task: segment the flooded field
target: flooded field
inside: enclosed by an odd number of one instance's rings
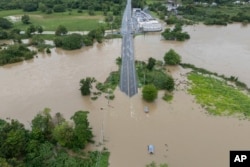
[[[79,80],[88,76],[93,76],[99,81],[104,81],[110,72],[117,69],[115,59],[120,56],[121,44],[121,39],[114,39],[101,44],[75,51],[64,51],[60,49],[52,49],[52,54],[38,54],[38,57],[26,62],[0,67],[0,118],[16,118],[28,126],[34,116],[45,107],[51,108],[53,112],[61,112],[68,119],[76,110],[90,110],[89,119],[94,131],[96,142],[102,141],[104,135],[104,146],[108,148],[111,153],[110,160],[110,167],[143,167],[153,161],[160,163],[168,163],[170,167],[195,167],[199,166],[206,167],[229,167],[229,150],[249,149],[250,127],[250,122],[230,117],[216,117],[208,115],[201,106],[195,103],[194,98],[186,93],[185,85],[180,84],[174,92],[174,99],[170,104],[161,99],[163,92],[159,92],[158,99],[153,103],[149,104],[143,101],[140,93],[130,99],[117,88],[115,92],[116,99],[109,103],[103,96],[93,102],[89,97],[82,97],[79,90]],[[178,42],[170,42],[161,40],[159,33],[149,34],[135,37],[135,59],[146,60],[150,57],[163,60],[164,53],[172,48],[182,55],[183,62],[193,64],[221,74],[238,76],[240,80],[250,85],[250,76],[246,74],[249,70],[250,54],[249,37],[250,27],[243,27],[239,24],[234,24],[226,27],[208,27],[201,25],[191,26],[183,28],[192,36],[190,40],[182,43]],[[178,67],[169,69],[178,83],[184,79],[186,71]],[[149,143],[155,145],[155,155],[149,155],[146,148]],[[148,106],[150,111],[148,115],[143,112],[144,106]]]

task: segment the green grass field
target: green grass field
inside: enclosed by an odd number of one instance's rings
[[[69,12],[58,13],[46,14],[38,11],[36,12],[30,12],[28,13],[21,10],[10,10],[6,11],[0,11],[0,17],[15,16],[21,16],[25,14],[29,15],[30,16],[30,20],[33,25],[39,25],[43,26],[45,32],[46,31],[55,31],[56,28],[60,25],[61,25],[65,26],[68,30],[69,31],[88,31],[93,29],[101,25],[103,23],[99,23],[104,20],[104,16],[102,16],[100,12],[96,12],[96,16],[89,16],[87,12],[88,11],[83,11],[83,13],[77,13],[76,9]],[[22,30],[26,30],[26,28],[30,25],[25,25],[20,21],[14,24],[15,28],[18,28]]]
[[[243,115],[249,117],[250,115],[250,96],[249,96],[245,94],[240,90],[239,90],[232,86],[230,86],[223,80],[217,79],[217,78],[206,75],[204,75],[193,72],[188,75],[188,79],[192,81],[192,83],[191,87],[188,91],[192,94],[195,95],[197,102],[199,103],[206,108],[209,113],[217,115],[231,115],[238,114]]]

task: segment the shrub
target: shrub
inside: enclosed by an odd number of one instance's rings
[[[8,64],[18,62],[23,60],[27,60],[33,58],[33,57],[35,53],[34,51],[30,51],[28,48],[23,45],[16,44],[8,47],[7,49],[0,51],[0,65]]]
[[[65,26],[59,25],[56,30],[55,32],[56,33],[54,34],[58,36],[67,34],[68,32],[67,28]]]
[[[165,30],[162,34],[162,37],[163,35],[164,39],[169,40],[174,40],[183,41],[187,39],[190,39],[190,35],[186,32],[182,32],[182,25],[180,24],[176,24],[174,29],[172,30],[168,28],[166,29]]]
[[[156,59],[155,59],[151,57],[148,59],[148,63],[146,67],[146,68],[151,71],[154,67],[156,62]]]
[[[83,46],[83,42],[82,37],[80,34],[69,34],[71,35],[64,36],[62,39],[62,47],[65,49],[70,50],[79,49]]]
[[[49,48],[47,48],[46,51],[46,53],[50,54],[51,52]]]
[[[154,101],[157,97],[158,92],[155,86],[151,84],[150,85],[146,85],[143,87],[142,94],[144,100],[145,98],[145,100],[150,102]]]
[[[171,49],[165,54],[164,58],[165,64],[173,65],[177,65],[178,64],[181,62],[181,56],[172,49]]]
[[[85,46],[89,46],[93,45],[93,39],[90,37],[86,35],[83,35],[83,43]]]
[[[54,43],[56,47],[61,47],[62,45],[62,37],[58,37],[54,39]]]
[[[146,84],[153,84],[157,89],[161,90],[165,90],[172,91],[174,88],[174,79],[172,77],[165,73],[161,71],[152,71],[154,72],[150,72],[146,74]]]

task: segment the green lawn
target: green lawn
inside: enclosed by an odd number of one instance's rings
[[[188,79],[192,81],[192,83],[191,87],[188,91],[192,94],[195,95],[197,102],[199,103],[207,109],[211,114],[220,115],[231,115],[238,114],[243,115],[249,117],[250,115],[250,96],[249,96],[245,94],[241,91],[232,86],[230,86],[224,81],[208,75],[204,75],[193,72],[188,75]]]
[[[31,23],[35,25],[42,25],[44,29],[44,31],[53,31],[60,25],[61,25],[65,26],[68,30],[69,31],[88,31],[93,29],[102,24],[99,22],[104,20],[104,16],[102,16],[100,12],[96,12],[96,16],[89,16],[87,12],[85,11],[82,13],[77,13],[76,9],[69,12],[57,13],[47,14],[37,11],[38,12],[33,12],[25,13],[21,10],[10,10],[6,11],[1,11],[0,13],[0,17],[15,16],[21,16],[25,14],[29,15]],[[26,30],[26,28],[30,25],[25,25],[21,22],[17,22],[14,24],[16,28],[18,28],[22,30]]]

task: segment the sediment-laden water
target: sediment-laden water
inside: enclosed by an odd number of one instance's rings
[[[38,58],[28,61],[0,67],[0,118],[10,117],[19,120],[28,126],[34,116],[45,107],[51,108],[53,113],[60,112],[68,119],[75,111],[82,110],[90,111],[89,117],[90,123],[93,128],[96,142],[102,141],[104,135],[104,146],[108,148],[111,153],[110,160],[110,167],[143,167],[150,162],[167,163],[172,167],[195,167],[199,166],[206,167],[229,167],[229,150],[249,149],[250,127],[250,122],[230,117],[216,117],[208,115],[201,106],[195,103],[194,97],[186,93],[186,84],[180,84],[174,92],[174,99],[170,104],[161,99],[164,92],[160,92],[156,101],[150,104],[143,101],[140,93],[130,99],[117,88],[115,92],[116,99],[110,102],[102,96],[94,102],[88,97],[82,97],[79,90],[79,80],[88,76],[92,76],[103,82],[111,71],[116,70],[115,60],[121,53],[121,39],[114,39],[101,44],[96,44],[92,47],[85,48],[75,51],[64,51],[60,49],[52,49],[52,54],[38,54]],[[208,26],[198,25],[185,27],[184,30],[189,32],[191,39],[185,42],[176,42],[162,41],[159,32],[135,37],[135,59],[146,60],[150,57],[163,60],[164,53],[172,48],[182,55],[183,62],[193,64],[221,74],[237,76],[250,87],[250,77],[247,73],[249,69],[250,55],[249,37],[250,31],[249,27],[243,27],[239,24],[235,24],[225,27]],[[177,67],[169,68],[177,83],[184,83],[186,70]],[[147,150],[147,144],[153,144],[155,148],[155,155],[148,155]],[[148,106],[150,111],[148,115],[143,112],[144,106]]]

